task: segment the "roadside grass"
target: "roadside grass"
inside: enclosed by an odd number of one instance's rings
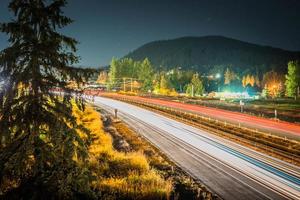
[[[154,171],[152,170],[147,173],[140,174],[135,172],[130,172],[126,177],[122,178],[113,178],[113,177],[102,180],[97,185],[98,188],[101,188],[102,192],[107,195],[109,194],[113,195],[118,199],[165,199],[170,197],[165,195],[170,193],[172,186],[171,182],[166,182],[162,180],[160,176]]]
[[[154,146],[146,140],[140,135],[129,127],[124,123],[120,121],[115,122],[108,116],[108,125],[115,128],[120,137],[115,139],[125,140],[130,146],[131,151],[136,152],[136,151],[140,152],[146,156],[149,163],[151,167],[156,169],[158,172],[160,174],[167,179],[172,177],[173,185],[173,189],[171,195],[171,199],[220,199],[216,196],[215,196],[204,187],[200,182],[196,181],[179,168],[160,151]],[[106,111],[100,110],[101,113]],[[123,147],[118,147],[121,149]],[[128,149],[122,149],[127,150]]]
[[[75,109],[74,113],[79,123],[91,131],[91,136],[92,140],[89,146],[89,168],[93,173],[94,179],[92,182],[92,187],[102,199],[168,199],[172,190],[172,181],[164,178],[155,170],[151,168],[146,158],[142,152],[131,152],[129,153],[119,152],[114,149],[112,145],[112,137],[104,131],[103,125],[100,114],[91,107],[88,106],[83,113]]]
[[[164,158],[156,152],[155,151],[156,149],[148,144],[148,142],[137,136],[137,134],[127,126],[125,124],[121,123],[113,123],[113,125],[122,136],[130,145],[134,152],[135,151],[139,151],[146,155],[149,161],[150,165],[160,170],[171,169],[171,165],[166,161],[166,158]]]

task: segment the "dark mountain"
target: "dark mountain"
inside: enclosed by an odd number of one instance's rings
[[[211,73],[215,71],[220,71],[229,66],[237,72],[241,73],[256,72],[264,73],[265,72],[272,69],[282,72],[286,71],[287,62],[291,60],[300,59],[300,52],[293,52],[271,47],[258,45],[245,42],[220,36],[206,36],[204,37],[186,37],[175,39],[150,42],[144,45],[125,56],[132,58],[135,60],[142,60],[147,56],[157,69],[158,70],[167,70],[176,67],[180,67],[183,69],[191,69],[199,71],[203,73]]]

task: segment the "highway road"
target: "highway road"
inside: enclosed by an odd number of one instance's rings
[[[246,200],[261,199],[300,199],[300,168],[252,150],[208,133],[206,131],[195,128],[145,109],[122,102],[107,98],[99,97],[95,97],[94,104],[103,108],[112,113],[118,108],[118,116],[145,138],[157,147],[179,166],[191,175],[199,180],[213,192],[222,198],[231,200],[240,199]]]
[[[191,112],[222,121],[225,121],[229,123],[235,124],[239,124],[244,127],[255,129],[269,133],[275,134],[281,136],[300,141],[300,125],[290,123],[281,121],[277,121],[259,117],[253,116],[246,114],[235,112],[214,108],[197,105],[187,104],[179,102],[170,101],[152,98],[147,98],[135,96],[128,96],[116,94],[108,94],[118,97],[122,97],[136,101],[140,101],[168,107],[182,110]]]

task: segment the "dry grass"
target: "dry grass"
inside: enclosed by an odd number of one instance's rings
[[[147,160],[143,153],[139,152],[135,152],[125,153],[116,151],[112,145],[112,139],[103,129],[103,125],[100,114],[91,107],[87,107],[84,112],[80,112],[77,108],[73,111],[78,121],[78,123],[83,125],[91,131],[91,136],[92,140],[89,147],[90,161],[90,168],[93,172],[93,175],[97,178],[92,183],[93,188],[102,195],[103,198],[116,199],[168,199],[172,190],[172,182],[161,177],[155,170],[151,169]]]
[[[172,183],[169,181],[165,181],[154,171],[149,171],[151,172],[142,175],[132,172],[126,177],[122,178],[110,178],[104,179],[99,183],[98,187],[101,188],[103,193],[110,194],[114,194],[118,198],[130,199],[130,198],[134,197],[134,199],[166,199],[170,196],[166,196],[166,194],[170,194],[172,190]]]
[[[160,155],[158,154],[156,148],[151,145],[140,137],[132,130],[129,127],[122,123],[114,123],[113,125],[116,129],[125,139],[130,145],[133,150],[135,151],[139,151],[146,155],[148,158],[150,165],[156,168],[162,170],[168,169],[172,168],[168,161]]]

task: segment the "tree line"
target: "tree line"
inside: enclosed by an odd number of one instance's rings
[[[189,96],[198,96],[215,91],[246,92],[252,95],[260,93],[263,96],[273,98],[286,96],[296,98],[299,92],[299,72],[299,61],[290,61],[288,64],[288,73],[285,75],[274,70],[269,71],[263,74],[258,73],[243,73],[235,72],[230,65],[223,70],[216,66],[217,70],[212,74],[205,75],[193,70],[182,70],[179,67],[166,71],[153,70],[155,69],[147,57],[141,61],[136,61],[130,58],[117,59],[113,58],[110,65],[109,72],[106,76],[101,72],[98,78],[98,82],[107,83],[109,89],[117,88],[118,84],[122,90],[122,83],[124,82],[124,78],[134,79],[139,84],[135,84],[135,90],[143,92],[152,92],[165,95],[178,95],[178,93],[185,93]]]
[[[109,71],[107,75],[103,72],[99,74],[97,82],[107,84],[108,89],[123,88],[122,84],[127,80],[135,80],[132,82],[138,82],[137,86],[139,91],[146,92],[153,92],[158,94],[169,95],[176,95],[180,92],[186,92],[191,95],[193,85],[195,95],[202,95],[204,92],[204,88],[202,80],[200,76],[196,73],[192,71],[184,71],[177,69],[175,69],[168,71],[155,72],[153,66],[147,57],[141,61],[135,61],[130,58],[117,59],[113,58],[110,64]]]

